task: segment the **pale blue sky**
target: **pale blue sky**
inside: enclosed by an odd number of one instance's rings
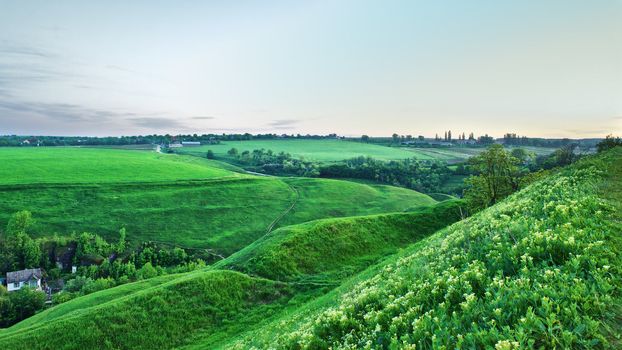
[[[488,133],[499,136],[506,132],[549,137],[601,137],[608,133],[622,133],[622,0],[444,1],[354,1],[52,1],[0,0],[0,134],[108,135],[160,133],[248,132],[369,134],[374,135],[407,134],[432,136],[443,131]]]

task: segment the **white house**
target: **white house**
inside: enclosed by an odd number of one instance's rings
[[[9,272],[8,271],[6,280],[7,286],[7,291],[10,292],[18,290],[25,286],[32,288],[36,290],[42,290],[42,279],[43,275],[41,269],[37,268],[38,269],[28,269],[19,271]]]

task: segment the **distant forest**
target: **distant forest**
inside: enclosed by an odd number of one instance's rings
[[[203,144],[217,143],[224,141],[263,140],[278,139],[334,139],[338,138],[353,141],[386,145],[411,145],[425,147],[442,146],[446,143],[454,143],[464,146],[486,146],[495,142],[493,138],[487,135],[481,136],[473,144],[461,143],[465,138],[452,139],[450,131],[445,133],[445,137],[427,138],[419,135],[416,139],[410,135],[401,135],[395,134],[391,137],[371,137],[367,135],[360,137],[344,137],[333,133],[328,135],[294,134],[284,134],[278,135],[273,133],[263,134],[252,134],[248,133],[238,134],[186,134],[172,135],[168,134],[160,135],[117,136],[101,137],[79,136],[40,136],[18,135],[0,135],[0,147],[14,146],[89,146],[163,144],[185,141],[197,141]],[[590,147],[594,146],[602,139],[570,139],[566,138],[558,139],[532,138],[509,133],[495,140],[508,145],[532,146],[558,148],[572,144]]]

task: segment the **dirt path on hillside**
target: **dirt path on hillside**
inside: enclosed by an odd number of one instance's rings
[[[295,197],[293,201],[289,207],[270,223],[270,224],[267,228],[266,233],[264,236],[270,233],[273,229],[276,224],[286,215],[291,211],[298,202],[300,198],[300,195],[298,190],[294,187],[289,184],[286,185],[295,193]]]

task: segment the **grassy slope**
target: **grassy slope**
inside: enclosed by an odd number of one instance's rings
[[[9,160],[10,167],[2,167],[6,173],[0,184],[0,225],[4,226],[11,214],[20,210],[31,210],[36,220],[32,232],[42,235],[86,231],[92,231],[114,240],[119,228],[126,227],[129,239],[134,241],[155,240],[187,247],[211,248],[222,254],[231,254],[263,235],[270,224],[296,202],[294,210],[279,221],[279,225],[298,223],[318,218],[369,214],[404,210],[413,204],[426,205],[435,203],[429,197],[409,190],[322,179],[296,179],[285,182],[278,178],[244,175],[223,170],[222,163],[193,157],[157,154],[149,152],[75,148],[5,148],[0,150]],[[43,184],[38,181],[49,175],[48,183]],[[22,177],[18,178],[8,172],[9,168]],[[289,182],[301,192],[300,198]]]
[[[279,223],[279,227],[295,224],[326,217],[340,217],[401,211],[418,206],[428,206],[437,203],[432,198],[424,194],[402,188],[383,185],[374,185],[347,181],[324,179],[298,178],[286,178],[282,179],[296,191],[299,199],[293,208]]]
[[[622,283],[622,240],[620,236],[622,152],[620,148],[605,155],[583,161],[557,175],[531,186],[501,203],[432,236],[386,262],[369,270],[362,279],[359,275],[337,294],[321,298],[242,337],[235,345],[239,348],[259,347],[308,349],[313,348],[415,348],[435,348],[443,345],[449,348],[605,348],[620,345],[614,336],[619,335]],[[194,343],[195,348],[203,348],[202,344]],[[228,343],[224,348],[230,348],[235,344]]]
[[[209,161],[194,157],[182,157],[151,152],[139,152],[119,150],[63,147],[37,148],[10,148],[2,147],[0,151],[0,158],[3,164],[0,168],[0,185],[14,184],[69,183],[103,183],[169,181],[182,180],[218,178],[238,175],[229,171],[206,165]]]
[[[32,346],[42,339],[52,339],[45,342],[46,346],[63,348],[92,347],[99,336],[109,340],[101,348],[134,348],[169,347],[196,342],[209,346],[220,343],[272,317],[294,309],[326,291],[307,286],[300,287],[299,282],[289,285],[251,277],[237,273],[214,270],[162,277],[126,285],[78,298],[45,311],[8,329],[0,332],[0,346]],[[333,278],[351,274],[404,246],[458,219],[457,203],[444,202],[433,209],[422,209],[416,213],[389,214],[376,216],[322,220],[296,227],[280,229],[220,264],[221,267],[245,269],[252,266],[257,257],[266,256],[275,267],[280,262],[291,266],[292,262],[298,261],[296,272],[323,274],[333,272]],[[318,259],[312,259],[312,255],[305,255],[305,261],[300,260],[302,254],[270,255],[276,249],[283,251],[296,245],[298,252],[322,252]],[[257,269],[251,272],[269,277],[277,277],[266,270]],[[294,287],[298,293],[293,299]],[[64,331],[69,335],[56,335]]]
[[[192,337],[201,332],[212,332],[224,335],[241,331],[241,325],[237,320],[243,317],[246,322],[268,316],[274,307],[287,301],[290,295],[289,289],[286,285],[227,271],[210,271],[179,276],[155,288],[149,288],[99,305],[96,299],[105,298],[107,293],[115,293],[115,289],[99,292],[76,300],[77,303],[98,305],[68,313],[63,317],[24,327],[15,327],[0,333],[0,344],[14,349],[37,348],[74,349],[103,349],[134,348],[139,349],[170,348],[192,341]]]
[[[413,157],[413,153],[402,149],[362,143],[337,140],[253,140],[249,141],[224,141],[219,144],[196,147],[187,147],[175,150],[176,152],[204,156],[208,150],[212,150],[217,157],[226,157],[228,149],[237,148],[240,153],[246,150],[251,151],[255,149],[270,149],[278,153],[282,151],[289,153],[296,158],[303,158],[316,161],[325,162],[332,162],[360,156],[370,156],[377,159],[387,160],[396,159],[403,159]]]
[[[311,278],[315,281],[334,282],[361,270],[382,257],[393,253],[398,249],[418,240],[460,219],[460,201],[447,201],[432,207],[427,207],[414,212],[319,220],[297,225],[281,228],[262,238],[227,259],[216,264],[215,268],[231,269],[275,280],[288,280],[305,281]]]
[[[290,153],[294,158],[302,158],[322,162],[335,162],[359,156],[369,156],[381,160],[392,160],[412,158],[423,160],[430,160],[434,159],[446,161],[453,163],[464,161],[472,156],[481,153],[486,148],[469,148],[465,147],[441,148],[386,147],[386,146],[339,140],[252,140],[248,141],[224,141],[219,144],[196,147],[188,147],[176,149],[176,152],[204,157],[208,150],[212,150],[217,157],[228,159],[227,151],[232,148],[237,148],[239,152],[261,149]],[[522,147],[538,154],[548,154],[555,149],[536,147]]]
[[[26,329],[20,324],[0,334],[0,345],[11,348],[45,344],[51,347],[69,348],[92,345],[96,337],[105,337],[109,342],[98,343],[99,347],[166,347],[186,345],[193,348],[248,348],[252,346],[286,348],[364,347],[366,343],[379,347],[405,347],[411,342],[425,349],[438,346],[513,349],[516,341],[521,347],[602,348],[607,324],[618,325],[613,317],[619,308],[622,276],[620,256],[620,179],[616,176],[622,167],[622,150],[617,150],[598,160],[585,161],[555,176],[535,184],[497,205],[415,244],[347,281],[335,291],[306,303],[289,299],[290,291],[284,285],[230,272],[197,272],[171,277],[172,281],[93,308],[85,313],[37,323]],[[292,235],[303,244],[313,238],[292,230]],[[263,296],[237,297],[240,288]],[[69,301],[83,303],[85,298],[91,298],[94,305],[100,293]],[[238,255],[229,260],[239,267],[246,263]],[[280,240],[278,233],[286,230],[274,231],[277,242],[288,243],[288,239]],[[357,240],[360,236],[347,233],[343,236]],[[327,232],[334,226],[327,220]],[[244,316],[232,311],[244,309]],[[311,231],[319,226],[308,224]],[[299,254],[286,257],[296,260]],[[220,322],[224,318],[233,322]]]

